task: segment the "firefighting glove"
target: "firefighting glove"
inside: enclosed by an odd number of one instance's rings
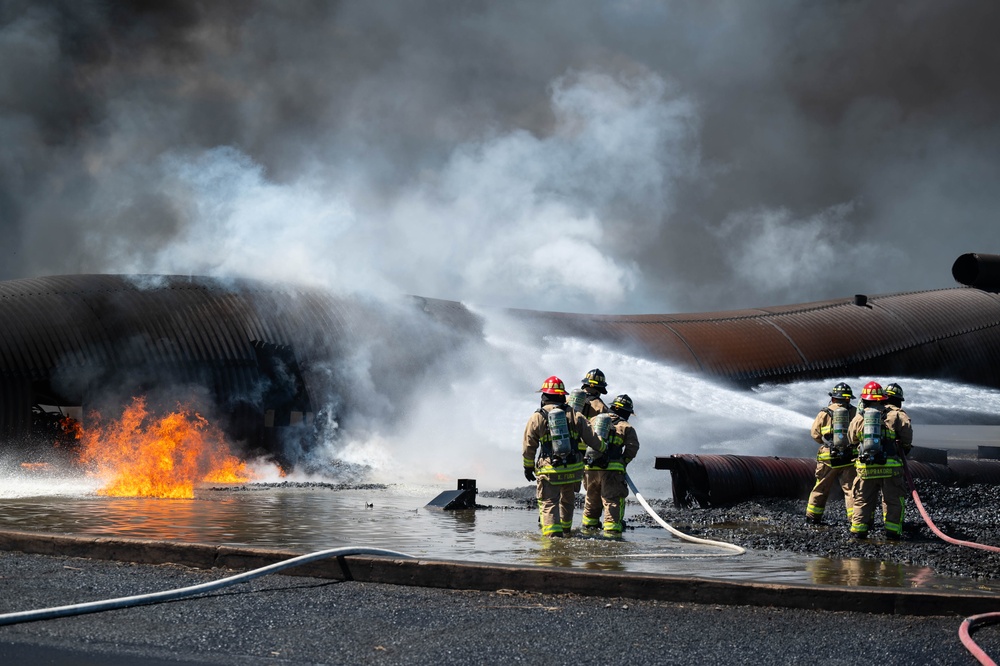
[[[527,481],[535,481],[536,479],[533,468],[524,468],[524,475]]]

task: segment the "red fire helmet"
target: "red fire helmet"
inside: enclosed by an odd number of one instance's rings
[[[868,401],[885,401],[886,397],[882,386],[878,383],[874,381],[871,381],[863,387],[861,394],[861,399]]]
[[[538,392],[555,395],[566,395],[567,393],[564,383],[559,377],[553,375],[547,378],[543,383],[542,387]]]

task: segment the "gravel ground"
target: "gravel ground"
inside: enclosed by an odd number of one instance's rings
[[[922,519],[912,498],[908,498],[904,519],[903,541],[889,542],[882,538],[881,516],[877,515],[872,537],[862,542],[850,537],[843,499],[838,497],[827,504],[825,525],[817,526],[805,521],[805,499],[755,498],[731,506],[714,508],[675,508],[671,500],[646,500],[662,518],[680,531],[696,536],[731,542],[749,549],[794,552],[839,559],[864,558],[928,567],[941,575],[986,579],[1000,579],[1000,553],[949,544],[935,536]],[[1000,486],[988,485],[946,486],[932,481],[917,479],[917,493],[935,525],[947,535],[957,539],[1000,547]],[[491,494],[523,500],[527,509],[536,510],[533,486],[500,491]],[[653,519],[644,514],[630,523],[637,528],[656,526]]]
[[[196,598],[92,614],[0,627],[0,663],[89,664],[388,664],[641,664],[725,663],[730,664],[974,664],[958,638],[959,617],[909,617],[729,606],[679,604],[553,594],[464,592],[272,575]],[[170,565],[140,565],[0,552],[1,613],[151,592],[222,578],[223,572],[194,570]],[[1000,632],[989,626],[974,635],[981,646],[995,655],[1000,651]]]
[[[666,501],[655,507],[662,517],[680,530],[732,542],[748,548],[813,554],[834,558],[868,558],[929,567],[939,574],[984,579],[1000,579],[1000,553],[950,544],[935,536],[924,521],[911,497],[907,502],[904,518],[903,540],[891,543],[882,537],[881,515],[877,515],[873,534],[868,540],[860,541],[851,537],[842,497],[827,504],[825,525],[817,526],[805,522],[805,500],[783,499],[755,499],[731,507],[703,509],[678,509]],[[980,485],[949,487],[931,481],[917,480],[917,494],[934,524],[948,536],[966,541],[1000,547],[1000,486]],[[644,516],[644,522],[653,525],[652,519]]]

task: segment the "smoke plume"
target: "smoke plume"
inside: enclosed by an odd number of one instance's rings
[[[1000,53],[1000,7],[987,0],[891,2],[620,2],[392,3],[260,0],[242,3],[7,0],[0,8],[0,233],[4,237],[0,278],[83,272],[151,272],[247,276],[331,285],[346,291],[402,292],[492,305],[594,312],[701,311],[951,286],[950,264],[963,251],[996,251],[984,244],[997,206],[1000,91],[994,81]]]

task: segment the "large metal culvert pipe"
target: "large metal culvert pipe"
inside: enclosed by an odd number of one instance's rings
[[[815,458],[786,458],[774,456],[752,456],[675,454],[668,457],[656,457],[654,468],[670,470],[673,490],[673,502],[676,507],[689,507],[695,504],[702,508],[730,505],[754,497],[787,497],[805,500],[814,482]],[[908,465],[913,478],[931,480],[944,484],[1000,484],[1000,461],[986,460],[954,460],[945,465],[909,460]]]
[[[955,280],[961,284],[996,293],[1000,291],[1000,255],[990,254],[967,253],[958,257],[952,266],[952,273]]]

